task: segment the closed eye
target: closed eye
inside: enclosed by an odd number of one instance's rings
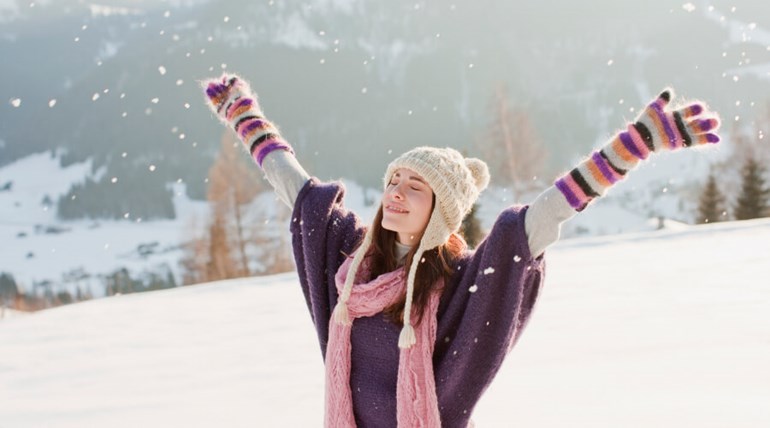
[[[423,189],[415,187],[414,186],[410,186],[411,189],[416,191],[420,191]],[[389,185],[393,185],[394,186],[398,184],[399,183],[390,182]]]

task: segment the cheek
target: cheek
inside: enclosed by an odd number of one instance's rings
[[[420,204],[421,208],[421,212],[423,216],[427,220],[430,216],[431,212],[432,200],[432,195],[423,196],[425,195],[423,195],[421,199],[421,203]]]

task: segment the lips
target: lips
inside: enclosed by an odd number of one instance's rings
[[[385,206],[386,211],[397,214],[406,214],[410,212],[408,211],[403,208],[396,205],[389,205],[391,204]]]

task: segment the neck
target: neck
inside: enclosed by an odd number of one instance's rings
[[[411,249],[412,247],[401,243],[397,241],[395,243],[395,250],[396,256],[399,261],[399,264],[403,262],[405,258],[405,257]]]
[[[397,242],[404,245],[411,246],[416,245],[419,241],[421,236],[415,234],[403,232],[397,232]]]

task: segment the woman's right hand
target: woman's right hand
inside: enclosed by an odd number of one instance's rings
[[[210,79],[203,82],[208,101],[209,107],[225,125],[234,130],[241,141],[257,163],[261,166],[264,158],[271,151],[281,149],[293,152],[289,144],[284,141],[275,125],[265,118],[257,101],[257,97],[251,90],[247,82],[236,75],[225,75],[218,79]]]
[[[208,100],[208,104],[211,110],[216,114],[219,119],[228,124],[228,110],[232,110],[232,103],[237,100],[249,100],[248,103],[253,111],[261,116],[261,110],[257,102],[257,98],[250,89],[249,85],[238,76],[233,74],[231,75],[225,74],[217,79],[207,79],[203,84]]]

